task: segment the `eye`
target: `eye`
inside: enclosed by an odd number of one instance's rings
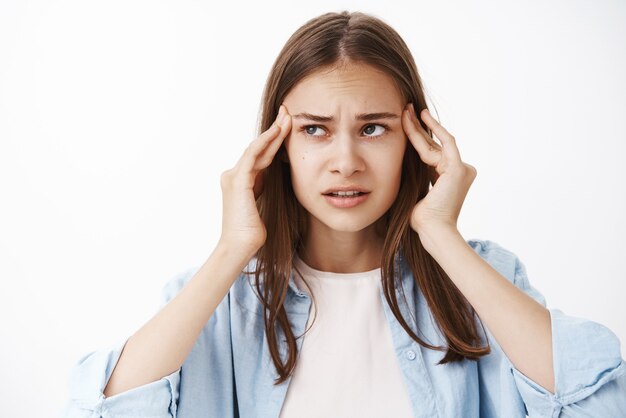
[[[366,137],[373,138],[381,137],[386,134],[389,129],[388,125],[384,124],[368,124],[363,131],[367,131],[370,133],[374,132],[372,130],[367,128],[373,127],[377,127],[376,126],[384,128],[384,132],[380,133],[376,135],[366,135]],[[320,137],[322,135],[315,135],[309,132],[315,132],[315,128],[322,128],[322,125],[305,125],[300,128],[300,131],[302,131],[308,136],[316,137]]]
[[[301,130],[308,136],[312,136],[316,137],[321,135],[314,135],[309,132],[315,132],[315,129],[321,127],[318,125],[306,125],[301,128]]]
[[[363,131],[367,130],[368,127],[376,127],[376,126],[384,128],[384,132],[380,133],[376,135],[371,135],[371,137],[379,137],[384,135],[388,130],[388,126],[383,124],[369,124],[371,125],[366,125],[366,129]]]

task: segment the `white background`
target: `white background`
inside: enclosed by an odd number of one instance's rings
[[[0,276],[2,282],[0,367],[2,371],[0,417],[47,417],[59,414],[66,399],[69,368],[83,355],[126,338],[147,321],[158,309],[162,286],[177,273],[203,262],[215,246],[221,230],[220,173],[233,166],[254,136],[262,90],[271,65],[288,37],[305,21],[327,11],[358,10],[374,14],[393,26],[412,50],[435,115],[456,138],[463,159],[479,170],[458,220],[463,237],[493,240],[517,254],[526,266],[531,283],[546,296],[549,307],[605,324],[626,342],[623,261],[626,255],[625,148],[626,130],[626,3],[619,1],[452,2],[448,1],[374,2],[316,1],[294,7],[292,2],[259,3],[180,1],[4,1],[0,3]]]

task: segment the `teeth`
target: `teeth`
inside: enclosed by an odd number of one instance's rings
[[[361,192],[353,191],[341,192],[332,192],[331,194],[335,196],[353,196],[357,195],[362,194]]]

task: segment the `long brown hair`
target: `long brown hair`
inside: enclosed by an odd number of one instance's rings
[[[417,234],[411,228],[409,223],[411,212],[416,203],[428,193],[429,183],[428,167],[421,161],[413,146],[407,146],[404,154],[400,188],[397,198],[388,211],[376,223],[384,232],[384,243],[381,264],[381,282],[385,298],[396,318],[409,335],[419,344],[430,349],[447,352],[438,364],[478,358],[490,352],[490,346],[475,347],[481,340],[477,328],[475,311],[443,270],[423,247]],[[385,72],[395,81],[401,92],[405,104],[412,101],[417,114],[427,106],[421,80],[409,49],[397,32],[378,18],[359,12],[326,13],[310,20],[294,32],[280,52],[269,74],[263,94],[259,134],[271,126],[286,95],[304,77],[321,69],[329,69],[351,64],[367,64]],[[264,309],[264,323],[269,350],[279,377],[274,384],[281,384],[292,374],[297,358],[297,345],[283,303],[286,297],[295,254],[301,247],[307,232],[308,214],[296,199],[292,186],[289,164],[282,158],[275,158],[263,174],[264,191],[255,202],[268,232],[266,243],[255,254],[257,261],[255,270],[247,273],[254,274],[256,291]],[[400,251],[411,270],[416,284],[423,294],[440,330],[447,340],[447,347],[433,346],[420,339],[409,326],[401,314],[395,292],[396,280],[400,280],[394,268],[396,256]],[[288,350],[285,363],[281,358],[279,348],[280,331],[284,335]],[[276,157],[287,155],[283,144]],[[431,130],[420,121],[424,128],[432,138]]]

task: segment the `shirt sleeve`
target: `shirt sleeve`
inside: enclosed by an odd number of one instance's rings
[[[146,417],[155,418],[176,418],[180,380],[180,368],[174,372],[160,379],[106,398],[103,392],[117,363],[128,338],[111,346],[88,353],[82,357],[71,369],[68,382],[69,394],[69,400],[66,405],[62,417],[67,418],[92,418],[96,417],[107,418],[137,418]],[[199,268],[199,266],[190,269],[177,275],[164,286],[162,293],[161,308],[180,290]]]
[[[550,314],[552,330],[553,361],[555,377],[555,393],[553,394],[523,374],[507,359],[508,366],[530,417],[572,418],[579,417],[623,417],[626,410],[626,364],[621,357],[619,338],[608,328],[593,321],[568,315],[558,309],[548,308]],[[492,241],[487,241],[490,250],[508,254],[513,275],[513,283],[539,303],[547,307],[545,297],[529,283],[525,266],[517,256]]]

